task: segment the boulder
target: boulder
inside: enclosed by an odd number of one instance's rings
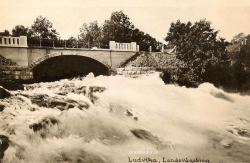
[[[5,106],[0,104],[0,112],[2,112],[4,110]]]
[[[132,129],[134,130],[130,130],[133,135],[138,138],[142,140],[147,141],[151,143],[156,146],[157,149],[171,148],[171,149],[173,148],[171,144],[172,143],[167,142],[163,142],[163,141],[159,139],[160,138],[154,135],[148,131],[141,129]]]
[[[11,96],[11,95],[8,91],[1,87],[0,88],[0,99],[3,99]]]
[[[9,146],[9,138],[3,135],[0,135],[0,158],[1,160],[4,156],[4,153]]]
[[[1,79],[0,81],[0,85],[4,88],[10,90],[24,90],[24,87],[21,80],[17,79],[19,80],[15,79]]]

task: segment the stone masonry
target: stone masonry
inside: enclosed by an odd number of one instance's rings
[[[1,75],[1,79],[17,79],[26,80],[33,79],[33,76],[32,69],[25,67],[14,67],[6,66],[2,66],[0,69],[2,74]]]

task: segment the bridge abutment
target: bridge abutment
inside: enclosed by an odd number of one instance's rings
[[[14,62],[18,64],[20,66],[28,66],[29,64],[28,60],[29,60],[28,52],[27,47],[6,47],[0,46],[0,55],[1,55],[7,59],[9,59]]]
[[[1,74],[1,79],[13,79],[28,80],[33,79],[33,73],[31,68],[18,66],[3,66],[0,68]]]

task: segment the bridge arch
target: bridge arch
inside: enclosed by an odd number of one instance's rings
[[[42,57],[39,58],[35,60],[31,63],[29,64],[29,68],[32,68],[44,61],[50,58],[58,56],[67,55],[76,55],[78,54],[65,54],[62,52],[60,53],[52,53],[46,54]],[[111,67],[107,62],[100,60],[99,59],[92,56],[78,55],[80,56],[82,56],[94,59],[100,62],[104,65],[109,68]]]
[[[32,63],[30,66],[33,70],[33,76],[34,80],[39,82],[43,81],[46,82],[50,81],[54,81],[66,78],[71,78],[79,76],[84,76],[91,72],[96,76],[101,75],[109,75],[110,71],[110,70],[109,66],[102,63],[101,62],[89,57],[77,55],[59,55],[55,56],[45,57],[45,59],[41,59]]]

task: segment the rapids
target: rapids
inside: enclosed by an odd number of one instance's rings
[[[5,163],[31,163],[54,162],[76,162],[99,163],[151,162],[156,161],[161,163],[171,161],[188,162],[250,162],[250,97],[226,93],[206,82],[197,88],[189,88],[172,85],[165,85],[157,73],[149,76],[145,76],[135,79],[122,76],[102,76],[94,77],[92,73],[85,77],[71,80],[67,79],[55,82],[26,85],[24,91],[9,91],[12,95],[0,100],[0,157],[0,162]]]

